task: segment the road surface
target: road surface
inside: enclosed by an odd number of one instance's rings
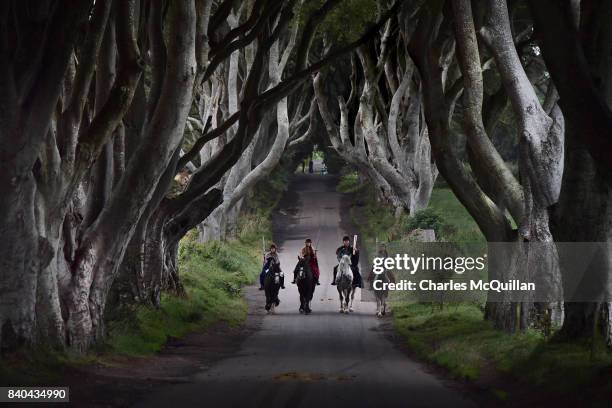
[[[374,315],[375,306],[374,302],[361,302],[359,292],[354,301],[355,312],[349,315],[339,314],[338,292],[331,284],[330,272],[335,262],[334,253],[344,234],[351,235],[356,231],[343,231],[341,224],[342,199],[340,194],[335,192],[335,182],[331,176],[305,174],[296,176],[291,184],[297,196],[289,216],[278,216],[284,221],[276,223],[275,236],[280,247],[280,261],[286,276],[286,290],[281,290],[281,303],[274,315],[265,316],[259,330],[245,340],[239,353],[223,360],[195,376],[192,383],[168,386],[155,391],[137,406],[142,407],[318,407],[467,407],[474,406],[455,389],[448,386],[397,349],[378,328],[380,323]],[[306,316],[298,313],[299,300],[296,286],[290,284],[297,254],[306,236],[318,243],[319,264],[321,269],[321,285],[316,288],[312,306],[313,314]]]

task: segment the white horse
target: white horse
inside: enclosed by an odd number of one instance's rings
[[[351,260],[349,256],[345,254],[342,257],[338,266],[336,282],[340,301],[340,313],[348,313],[354,311],[352,306],[355,292],[355,288],[353,285],[353,273],[351,267]]]

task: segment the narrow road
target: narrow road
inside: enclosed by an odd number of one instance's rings
[[[371,302],[361,302],[359,292],[355,299],[355,312],[349,315],[338,314],[339,303],[336,288],[330,285],[332,268],[335,263],[334,252],[345,233],[351,235],[355,232],[342,230],[341,216],[343,201],[340,194],[335,191],[335,180],[331,176],[311,175],[296,175],[291,184],[295,195],[291,216],[282,217],[282,222],[276,222],[275,235],[280,247],[281,264],[286,275],[286,289],[280,293],[281,303],[275,314],[264,317],[260,330],[245,340],[238,354],[220,361],[209,369],[195,376],[193,383],[164,387],[152,393],[147,400],[136,406],[145,407],[184,407],[188,406],[227,407],[473,407],[458,391],[450,388],[400,351],[380,332],[378,319],[374,316],[375,304]],[[296,257],[306,236],[318,243],[318,254],[322,275],[312,303],[313,315],[305,316],[298,313],[298,294],[296,286],[290,284]]]

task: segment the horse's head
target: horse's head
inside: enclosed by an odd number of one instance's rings
[[[297,258],[299,259],[294,271],[296,274],[298,280],[300,280],[304,278],[306,274],[306,260],[303,258]]]
[[[351,259],[349,255],[348,254],[344,254],[339,262],[342,263],[350,265],[351,263]]]
[[[345,254],[344,254],[341,259],[339,265],[339,270],[341,275],[348,275],[352,276],[351,263],[351,259],[349,255]]]
[[[376,281],[389,282],[389,278],[387,274],[387,270],[386,269],[381,273],[377,274],[373,274],[373,281]]]

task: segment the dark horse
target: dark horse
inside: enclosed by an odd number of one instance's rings
[[[266,303],[265,308],[269,313],[273,313],[275,306],[278,306],[280,302],[278,296],[281,284],[281,273],[280,269],[279,264],[272,259],[270,259],[268,269],[266,272],[264,280],[264,288],[266,299]]]
[[[300,304],[299,313],[311,314],[310,304],[314,294],[315,284],[313,273],[310,267],[308,257],[299,260],[294,271],[297,281],[298,290],[300,295]]]

